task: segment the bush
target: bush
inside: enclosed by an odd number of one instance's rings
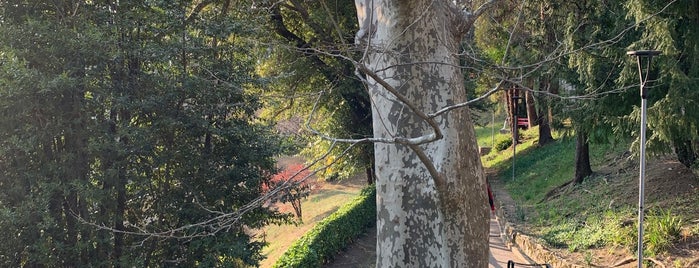
[[[672,243],[680,238],[682,223],[681,218],[672,214],[669,210],[658,210],[650,213],[645,221],[646,225],[644,231],[644,243],[648,252],[651,256],[656,254],[665,252],[672,244]]]
[[[343,249],[357,237],[365,232],[367,228],[373,226],[376,222],[376,191],[374,185],[364,188],[359,196],[352,201],[346,204],[328,217],[318,223],[308,232],[291,245],[291,247],[280,257],[274,265],[274,267],[320,267],[325,263],[330,262],[338,252]]]
[[[508,137],[508,138],[498,140],[495,145],[495,151],[498,152],[502,151],[508,148],[512,145],[512,139]]]

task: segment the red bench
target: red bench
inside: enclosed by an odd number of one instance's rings
[[[517,124],[518,128],[523,128],[528,129],[529,127],[529,122],[528,118],[517,118]]]

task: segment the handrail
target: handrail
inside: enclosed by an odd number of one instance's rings
[[[530,267],[539,267],[552,268],[550,264],[539,264],[517,263],[511,260],[509,260],[507,264],[507,268],[515,268],[515,265]]]

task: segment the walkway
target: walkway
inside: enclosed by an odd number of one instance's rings
[[[490,234],[489,245],[490,251],[489,264],[489,268],[507,268],[508,261],[513,261],[516,263],[529,263],[523,255],[515,248],[510,248],[504,243],[501,232],[501,226],[497,218],[491,215],[490,224]]]
[[[376,250],[376,229],[372,228],[366,235],[361,237],[346,250],[342,252],[338,255],[333,263],[323,266],[330,268],[330,267],[337,268],[353,267],[366,268],[375,266]],[[500,231],[500,224],[495,216],[491,216],[490,221],[490,251],[489,268],[507,268],[508,261],[511,260],[517,263],[528,263],[519,251],[508,247],[503,241]]]

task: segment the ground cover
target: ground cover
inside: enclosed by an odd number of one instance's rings
[[[638,198],[638,160],[628,150],[628,144],[607,145],[591,145],[591,157],[594,173],[581,185],[559,188],[573,178],[575,145],[573,139],[558,136],[556,142],[542,147],[534,146],[535,130],[525,131],[523,143],[518,145],[515,178],[512,178],[511,149],[492,153],[483,157],[484,166],[492,171],[491,179],[499,180],[513,198],[514,209],[509,220],[514,221],[521,230],[541,238],[541,242],[574,263],[591,266],[612,266],[634,258],[636,244],[636,206]],[[699,196],[696,188],[699,184],[696,174],[670,157],[658,156],[649,159],[646,172],[646,204],[647,208],[645,246],[645,255],[669,267],[692,267],[699,264]]]

